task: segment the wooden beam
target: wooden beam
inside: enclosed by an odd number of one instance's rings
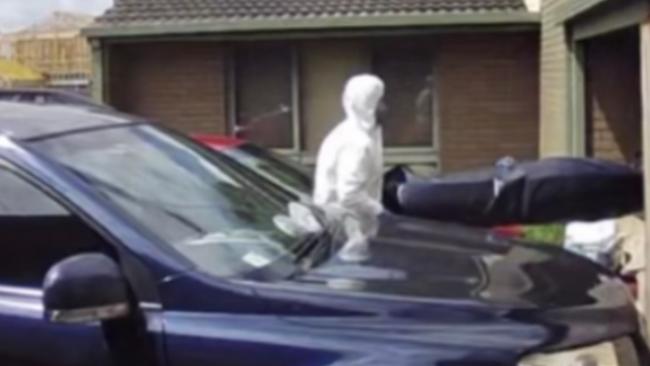
[[[107,54],[107,50],[105,46],[103,46],[101,42],[97,40],[90,41],[91,48],[92,60],[91,85],[91,94],[93,99],[98,102],[103,103],[106,101],[106,97],[105,93],[107,81],[105,77]]]
[[[650,5],[647,0],[626,0],[603,7],[601,11],[596,11],[572,23],[571,28],[572,36],[574,40],[582,40],[602,35],[618,30],[638,25],[646,19]]]
[[[563,22],[565,22],[582,15],[612,0],[570,0],[566,2],[564,9],[564,13],[560,19]]]
[[[574,41],[571,45],[569,57],[570,68],[569,73],[569,98],[570,98],[568,111],[570,124],[569,135],[569,144],[572,155],[577,156],[586,156],[586,101],[585,70],[584,43]]]
[[[645,192],[650,192],[650,18],[640,26],[641,58],[642,117],[643,153],[643,167],[645,175]],[[646,242],[645,255],[645,288],[641,289],[644,293],[645,304],[643,304],[645,311],[646,319],[650,312],[650,281],[647,280],[648,274],[648,265],[650,262],[650,250]],[[646,238],[650,238],[650,220],[648,220],[648,208],[650,208],[650,194],[645,194],[646,224]],[[646,321],[646,335],[650,334],[650,322]]]

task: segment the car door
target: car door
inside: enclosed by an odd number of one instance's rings
[[[78,216],[72,213],[51,196],[9,165],[0,163],[0,366],[62,366],[111,365],[116,364],[122,355],[115,355],[115,342],[106,335],[124,325],[114,325],[110,327],[100,323],[70,325],[51,322],[45,319],[42,303],[42,281],[49,268],[56,263],[72,255],[107,251],[106,242],[83,222]]]

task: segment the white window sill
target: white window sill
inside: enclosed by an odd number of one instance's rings
[[[437,151],[432,148],[386,148],[384,152],[384,160],[386,165],[395,165],[399,164],[414,165],[426,165],[435,168],[439,167],[439,156]],[[310,166],[316,165],[316,156],[312,153],[292,151],[290,150],[275,150],[275,151],[293,159],[298,162]]]

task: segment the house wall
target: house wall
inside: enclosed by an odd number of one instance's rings
[[[561,18],[565,14],[567,3],[572,2],[576,5],[585,0],[543,0],[542,7],[541,54],[540,77],[541,88],[540,97],[540,156],[553,156],[571,154],[570,145],[569,100],[570,96],[568,83],[569,79],[569,51],[567,43],[567,36]]]
[[[444,172],[490,165],[498,158],[509,155],[521,160],[534,159],[538,154],[539,124],[539,33],[523,34],[484,34],[445,36],[439,41],[437,62],[441,165]]]
[[[443,170],[450,171],[489,165],[501,156],[510,155],[521,160],[537,158],[539,133],[539,69],[538,32],[519,33],[442,34],[427,36],[424,44],[430,44],[434,55],[432,67],[436,76],[435,120],[438,125],[439,158]],[[108,97],[111,104],[122,110],[146,116],[187,132],[223,133],[227,131],[226,53],[221,45],[213,42],[167,43],[137,43],[113,45],[109,53]],[[299,52],[301,145],[307,156],[315,155],[323,138],[343,116],[340,95],[349,75],[370,70],[371,61],[370,46],[382,43],[376,39],[294,40]],[[433,149],[420,154],[434,155]]]
[[[170,127],[186,132],[223,134],[227,131],[226,108],[227,102],[225,90],[226,74],[224,64],[224,50],[218,43],[171,42],[169,43],[136,43],[111,46],[108,65],[109,71],[108,103],[121,110],[146,117]]]
[[[588,52],[600,52],[594,49],[588,51],[590,40],[600,34],[610,34],[631,25],[636,28],[635,22],[646,17],[647,2],[640,0],[542,0],[541,104],[540,131],[540,152],[541,156],[567,155],[589,153],[616,160],[627,160],[631,150],[638,150],[639,143],[625,136],[635,133],[636,128],[631,128],[626,132],[616,132],[619,123],[614,121],[622,118],[633,119],[633,116],[623,117],[637,112],[614,111],[621,97],[639,99],[634,95],[638,90],[638,86],[628,85],[625,91],[619,91],[621,85],[608,80],[616,77],[617,64],[624,63],[616,45],[612,45],[609,51],[602,50],[603,56],[597,56],[598,61],[590,65]],[[620,77],[635,79],[628,73],[639,69],[635,64],[620,70]],[[592,81],[596,83],[593,90],[588,90],[586,77],[591,73]],[[628,61],[637,62],[638,55],[629,55]],[[613,95],[605,99],[608,87]],[[636,105],[629,104],[630,109],[637,109]],[[602,95],[598,98],[592,91]]]
[[[587,100],[586,99],[588,135],[587,133],[588,151],[595,157],[622,162],[631,162],[641,150],[641,112],[639,46],[639,40],[637,28],[605,36],[587,41],[585,55]]]

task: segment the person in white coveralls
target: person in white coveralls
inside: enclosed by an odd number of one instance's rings
[[[383,184],[383,139],[381,126],[377,122],[376,111],[384,94],[385,86],[381,79],[374,75],[365,74],[352,77],[346,84],[342,99],[343,106],[346,117],[330,132],[321,145],[318,155],[315,175],[314,202],[330,212],[338,212],[339,219],[343,217],[349,240],[339,253],[340,258],[346,261],[362,261],[368,257],[369,253],[367,238],[376,233],[377,227],[377,217],[383,210],[381,199]]]

